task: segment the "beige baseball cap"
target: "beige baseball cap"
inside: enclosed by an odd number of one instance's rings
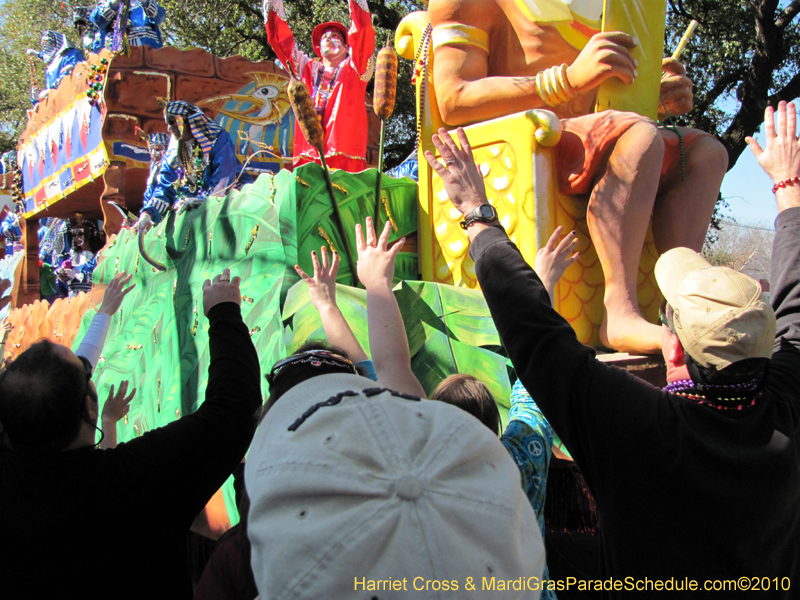
[[[534,510],[521,486],[519,469],[499,439],[474,417],[446,403],[403,396],[378,388],[374,381],[352,374],[329,374],[310,378],[286,392],[267,413],[255,436],[245,468],[246,485],[251,502],[247,531],[252,544],[251,564],[261,598],[296,600],[398,598],[539,598],[538,584],[544,569],[544,549]],[[489,581],[514,580],[525,585],[503,592],[482,589],[482,577]]]
[[[771,358],[775,341],[776,323],[775,315],[758,282],[746,275],[728,267],[713,266],[699,254],[687,248],[675,248],[663,254],[658,260],[655,267],[656,280],[665,298],[674,311],[674,329],[685,351],[701,366],[722,369],[737,361],[752,358]]]

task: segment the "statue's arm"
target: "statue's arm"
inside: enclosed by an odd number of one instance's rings
[[[450,125],[460,125],[481,120],[502,116],[530,108],[540,107],[545,105],[536,92],[534,77],[489,77],[489,33],[492,25],[500,16],[500,11],[495,2],[482,0],[445,0],[438,2],[431,2],[429,12],[433,32],[434,58],[433,79],[440,110],[444,121]]]
[[[442,118],[450,125],[459,125],[503,116],[524,110],[557,105],[574,97],[591,91],[610,77],[617,77],[626,83],[631,83],[636,76],[635,63],[629,51],[636,45],[632,37],[618,31],[594,35],[573,63],[564,67],[556,65],[533,76],[489,76],[489,60],[491,52],[491,28],[502,16],[496,2],[489,0],[443,0],[431,3],[430,13],[433,30],[434,62],[434,85]]]

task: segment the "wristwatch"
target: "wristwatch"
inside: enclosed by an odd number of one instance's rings
[[[465,230],[472,224],[477,222],[488,223],[498,220],[498,214],[494,207],[489,204],[481,204],[471,212],[465,216],[464,220],[460,223],[461,227]]]

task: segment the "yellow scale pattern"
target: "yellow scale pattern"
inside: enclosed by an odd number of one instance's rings
[[[596,347],[600,347],[599,330],[604,312],[603,302],[604,282],[603,272],[589,234],[586,218],[587,199],[580,197],[573,197],[551,194],[551,205],[546,212],[554,216],[553,229],[560,224],[564,231],[577,230],[580,259],[569,268],[555,290],[555,308],[572,326],[581,342]],[[533,231],[535,224],[537,208],[516,202],[518,198],[530,198],[525,190],[517,190],[515,173],[517,158],[513,145],[507,143],[498,143],[474,149],[475,158],[484,178],[487,194],[510,238],[521,247],[530,245],[520,243],[517,237],[520,230]],[[432,201],[430,206],[434,237],[434,280],[446,284],[479,289],[474,264],[468,253],[469,241],[466,232],[460,227],[461,215],[450,202],[440,178],[434,174],[432,180]],[[637,292],[643,316],[654,322],[658,320],[658,308],[662,298],[657,288],[654,275],[655,263],[658,257],[651,231],[648,232],[640,264]],[[531,265],[535,254],[527,257],[528,252],[523,252]],[[519,227],[521,218],[529,227]]]

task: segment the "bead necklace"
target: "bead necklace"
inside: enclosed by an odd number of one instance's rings
[[[205,197],[204,190],[204,181],[202,177],[205,168],[203,152],[199,144],[195,143],[191,153],[187,148],[185,143],[181,142],[179,146],[179,166],[176,180],[173,185],[177,191],[178,199],[181,200],[187,195],[186,190],[188,187],[188,193],[192,195],[196,194],[200,197]],[[200,192],[197,194],[198,187]]]
[[[412,78],[412,85],[415,85],[418,77],[422,77],[420,85],[420,95],[418,105],[418,109],[416,135],[415,147],[419,149],[421,135],[424,104],[428,74],[429,60],[429,51],[432,33],[432,27],[429,23],[424,32],[414,60],[414,72]]]
[[[737,384],[706,384],[702,385],[703,391],[712,392],[707,395],[698,391],[695,383],[690,378],[671,382],[663,388],[666,392],[691,399],[701,404],[720,410],[741,410],[755,405],[757,400],[764,394],[759,390],[761,383],[760,378]]]

